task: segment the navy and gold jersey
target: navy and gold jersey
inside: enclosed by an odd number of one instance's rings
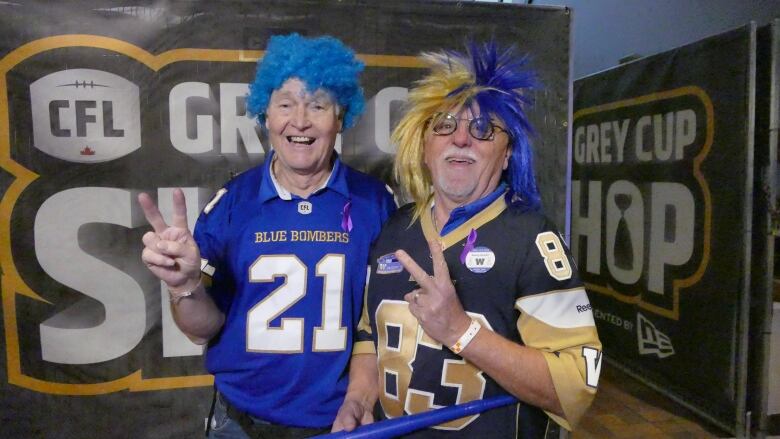
[[[565,419],[544,412],[538,408],[521,403],[454,420],[416,433],[410,436],[439,437],[542,438],[551,418],[567,428],[576,423],[590,404],[595,394],[601,362],[601,348],[588,299],[569,252],[552,225],[541,214],[508,209],[504,197],[500,197],[452,231],[440,238],[433,226],[429,208],[410,228],[412,208],[405,206],[389,220],[372,250],[370,280],[354,353],[377,353],[380,381],[379,401],[385,416],[390,418],[507,394],[492,378],[427,335],[410,312],[403,296],[419,286],[391,255],[396,249],[404,249],[428,274],[433,272],[427,240],[443,241],[444,254],[456,291],[465,311],[484,326],[512,341],[543,351],[565,415]],[[472,251],[463,252],[469,233],[474,238]]]
[[[288,193],[274,182],[270,169],[273,153],[263,166],[254,168],[238,176],[222,188],[199,216],[194,235],[201,252],[203,273],[211,280],[208,291],[226,318],[223,328],[210,344],[206,356],[206,368],[214,375],[216,388],[236,408],[272,423],[304,427],[323,427],[331,424],[343,399],[348,379],[347,369],[353,341],[353,330],[360,318],[370,245],[376,239],[383,224],[395,208],[393,197],[383,184],[336,161],[326,185],[304,199]]]

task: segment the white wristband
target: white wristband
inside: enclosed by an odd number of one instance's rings
[[[466,348],[480,330],[481,326],[479,322],[475,319],[471,319],[471,323],[467,329],[454,345],[450,347],[450,350],[456,354],[459,354],[462,350]]]
[[[195,290],[199,288],[201,283],[200,279],[193,289],[185,291],[175,293],[169,290],[168,290],[170,298],[170,302],[175,305],[176,305],[184,298],[192,296]]]

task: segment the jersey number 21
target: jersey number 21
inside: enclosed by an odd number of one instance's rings
[[[247,317],[247,350],[252,352],[297,353],[304,352],[304,318],[282,317],[280,327],[271,327],[270,322],[277,318],[305,296],[307,291],[307,267],[296,255],[264,255],[256,259],[249,269],[250,282],[271,282],[282,275],[287,280],[249,311]],[[347,329],[341,325],[345,259],[343,254],[327,254],[315,265],[316,275],[323,278],[321,324],[313,329],[312,351],[318,352],[331,351],[340,351],[346,349]]]

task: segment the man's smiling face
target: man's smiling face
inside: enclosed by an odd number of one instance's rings
[[[496,119],[491,122],[495,127],[492,138],[488,140],[480,140],[469,134],[469,121],[480,115],[479,106],[474,104],[467,108],[455,109],[450,111],[457,121],[457,126],[450,135],[438,135],[433,132],[427,135],[424,152],[425,165],[430,172],[437,201],[445,201],[454,205],[461,205],[472,202],[487,195],[496,189],[500,182],[503,170],[507,169],[511,152],[508,136],[502,123]]]
[[[338,105],[327,91],[320,89],[310,93],[303,82],[296,78],[290,78],[278,89],[273,92],[266,113],[266,126],[271,144],[276,152],[279,167],[277,171],[282,173],[291,172],[301,175],[311,175],[329,168],[337,134],[341,128]]]

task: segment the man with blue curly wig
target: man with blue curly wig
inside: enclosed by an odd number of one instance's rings
[[[371,251],[371,271],[364,312],[357,333],[348,395],[335,425],[348,430],[371,421],[363,418],[378,398],[385,418],[395,418],[471,401],[511,395],[517,403],[441,423],[409,436],[427,438],[544,438],[553,422],[572,430],[595,396],[601,362],[601,348],[589,302],[571,256],[555,228],[542,214],[533,172],[530,139],[531,127],[526,115],[536,81],[524,58],[492,42],[485,44],[470,43],[464,52],[446,51],[424,54],[422,60],[432,70],[409,91],[407,111],[392,135],[398,149],[395,164],[396,177],[415,203],[403,207],[389,220]]]
[[[393,197],[384,184],[343,164],[334,150],[337,133],[354,125],[365,104],[358,77],[364,66],[351,50],[333,37],[306,38],[293,34],[271,38],[251,86],[246,106],[267,132],[272,149],[263,164],[240,174],[220,189],[199,216],[193,236],[188,230],[183,192],[174,190],[172,225],[166,224],[152,199],[144,193],[138,199],[153,230],[144,235],[143,262],[168,286],[173,316],[179,328],[195,343],[208,344],[205,367],[214,375],[215,395],[208,425],[210,438],[299,438],[329,432],[346,393],[353,334],[361,313],[369,249],[387,218],[396,209]]]

